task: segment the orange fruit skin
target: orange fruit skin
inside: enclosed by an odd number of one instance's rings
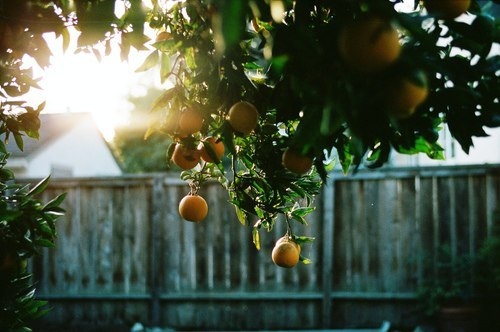
[[[294,150],[290,149],[286,149],[283,153],[282,158],[282,165],[287,169],[292,172],[300,175],[304,174],[309,171],[312,167],[313,161],[310,157],[300,154]]]
[[[298,248],[297,249],[298,244],[288,239],[283,239],[282,241],[278,241],[272,251],[272,259],[275,264],[281,267],[287,268],[291,268],[295,266],[299,262],[300,256],[300,252]]]
[[[438,18],[447,19],[453,19],[465,13],[469,8],[471,4],[471,0],[424,0],[424,5],[429,14],[434,16]]]
[[[258,111],[254,105],[245,101],[241,101],[234,104],[230,109],[228,113],[228,121],[232,128],[237,132],[243,135],[247,135],[251,133],[256,127],[258,122],[259,115]]]
[[[208,213],[208,207],[207,203],[204,198],[198,195],[194,194],[195,195],[189,194],[181,199],[179,206],[179,213],[181,217],[187,221],[194,222],[199,222],[205,219]]]
[[[188,170],[193,168],[199,163],[200,159],[200,151],[194,149],[190,149],[179,143],[177,143],[171,158],[172,162],[179,167],[184,170]]]
[[[406,119],[412,116],[415,112],[418,106],[420,106],[426,99],[429,92],[427,86],[420,86],[407,79],[403,79],[397,83],[400,83],[389,88],[386,97],[387,101],[388,113],[389,115],[399,119]]]
[[[196,133],[200,131],[203,125],[203,119],[200,113],[196,111],[192,110],[186,110],[181,113],[178,124],[181,134],[188,135]]]
[[[366,74],[375,73],[383,70],[392,64],[399,56],[401,52],[401,45],[399,41],[399,35],[397,31],[388,21],[376,16],[371,16],[356,20],[342,27],[339,34],[338,47],[340,57],[352,70]]]
[[[291,236],[285,235],[276,241],[275,246],[276,246],[283,242],[289,242],[293,244],[294,244],[298,251],[298,252],[300,256],[301,250],[301,249],[300,245],[293,240]]]
[[[225,151],[225,147],[222,141],[218,141],[213,137],[208,137],[204,140],[209,143],[216,155],[219,162],[221,160],[223,156]],[[204,142],[200,142],[198,148],[200,152],[201,158],[203,160],[206,162],[211,162],[211,163],[215,162],[208,152],[207,149],[203,143]]]
[[[169,39],[171,38],[171,34],[170,33],[166,31],[162,31],[156,36],[155,41],[158,42],[164,41]]]

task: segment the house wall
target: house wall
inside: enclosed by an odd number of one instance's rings
[[[39,178],[48,176],[49,174],[54,177],[61,176],[75,176],[79,177],[98,176],[111,176],[120,175],[122,172],[105,141],[90,117],[75,126],[70,130],[29,157],[28,168],[24,173],[17,175],[19,176]]]
[[[495,164],[500,163],[500,128],[485,128],[485,132],[490,136],[484,137],[473,137],[474,146],[471,147],[469,153],[465,153],[459,143],[453,139],[449,131],[446,129],[442,130],[439,142],[444,149],[445,160],[433,160],[424,154],[412,155],[406,155],[393,152],[390,162],[390,166],[401,167],[428,166],[472,165],[473,164]]]

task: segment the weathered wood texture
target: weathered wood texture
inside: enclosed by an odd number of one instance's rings
[[[38,295],[50,300],[53,310],[43,322],[71,327],[85,324],[87,331],[102,326],[130,326],[135,322],[181,329],[207,330],[248,329],[303,329],[377,326],[386,319],[398,324],[411,323],[414,312],[414,293],[423,275],[423,258],[445,242],[450,243],[453,252],[475,251],[481,241],[490,231],[500,195],[500,167],[489,167],[400,170],[380,172],[360,172],[353,176],[333,175],[317,200],[317,210],[308,218],[309,226],[295,225],[294,232],[317,237],[313,244],[303,246],[303,254],[312,259],[312,264],[299,266],[291,270],[278,268],[271,262],[270,253],[275,240],[284,233],[284,223],[280,220],[271,233],[261,232],[262,250],[257,252],[252,243],[251,228],[240,225],[224,191],[216,184],[205,184],[201,191],[210,206],[208,218],[199,224],[185,222],[178,216],[177,203],[189,190],[185,183],[163,175],[98,179],[53,180],[44,195],[48,198],[63,192],[68,193],[64,206],[68,212],[58,223],[57,248],[44,251],[34,262],[33,269],[39,282]]]

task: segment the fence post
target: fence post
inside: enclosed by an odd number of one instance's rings
[[[334,231],[335,209],[335,183],[333,177],[328,179],[323,187],[322,198],[322,223],[323,227],[322,232],[323,269],[322,278],[323,291],[322,308],[322,324],[323,328],[330,328],[331,323],[332,303],[332,284],[333,270],[334,248]]]
[[[160,326],[160,294],[159,271],[159,266],[158,262],[161,244],[160,225],[160,219],[161,203],[163,188],[163,177],[159,176],[154,176],[152,179],[152,189],[151,209],[150,213],[151,217],[151,224],[150,233],[151,239],[150,266],[149,270],[150,286],[150,323],[154,326]]]

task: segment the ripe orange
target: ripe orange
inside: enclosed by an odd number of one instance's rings
[[[207,216],[208,212],[208,207],[207,203],[204,198],[196,194],[189,194],[182,198],[179,204],[179,213],[182,218],[188,221],[195,222],[199,222],[203,220]]]
[[[298,152],[292,149],[288,148],[283,152],[282,159],[282,163],[285,168],[292,172],[300,175],[304,174],[310,170],[313,164],[313,160],[308,156],[299,154]]]
[[[389,21],[377,16],[367,16],[349,23],[342,27],[339,34],[338,45],[339,54],[342,60],[353,70],[366,74],[378,72],[386,68],[394,62],[399,56],[401,52],[401,45],[399,41],[399,34]]]
[[[158,42],[164,41],[170,39],[172,37],[170,33],[166,31],[161,31],[156,37],[155,41]]]
[[[453,19],[465,13],[469,8],[471,4],[471,0],[424,0],[424,5],[428,13],[438,18],[447,19]]]
[[[284,235],[284,236],[280,238],[276,241],[275,246],[276,246],[285,241],[287,241],[295,245],[300,255],[301,251],[301,249],[300,245],[296,242],[294,241],[292,237],[288,235]]]
[[[193,149],[187,147],[180,143],[177,143],[171,158],[172,162],[179,167],[184,170],[192,169],[197,165],[200,160],[200,151]]]
[[[387,110],[389,115],[399,119],[405,119],[411,117],[419,106],[425,101],[429,93],[425,76],[421,73],[418,78],[419,78],[418,82],[407,78],[401,78],[395,79],[387,85],[384,98],[386,102]]]
[[[281,267],[290,268],[294,267],[299,261],[300,257],[300,246],[296,243],[288,236],[285,235],[284,237],[277,241],[275,246],[272,251],[272,259],[275,264]]]
[[[237,132],[243,135],[247,135],[251,133],[256,127],[258,122],[259,115],[258,111],[254,105],[245,101],[241,101],[234,104],[230,109],[228,115],[228,121],[232,128]]]
[[[200,158],[207,162],[215,162],[213,158],[211,156],[206,145],[207,143],[211,148],[213,153],[214,153],[217,160],[215,161],[220,162],[224,154],[225,148],[225,147],[222,141],[218,141],[213,137],[207,137],[204,141],[199,144],[198,148],[202,157]]]
[[[195,133],[200,131],[203,125],[203,118],[200,113],[196,111],[191,109],[187,109],[181,113],[178,123],[179,128],[181,133],[187,135]]]

